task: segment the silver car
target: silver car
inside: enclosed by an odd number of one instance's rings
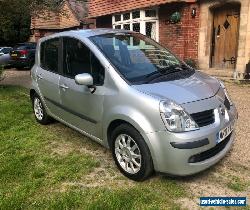
[[[0,65],[8,65],[10,61],[11,57],[10,58],[10,53],[12,50],[12,48],[10,47],[0,47]]]
[[[153,171],[174,175],[184,176],[194,174],[208,168],[216,163],[225,156],[232,146],[235,136],[234,128],[237,117],[237,111],[222,82],[201,72],[195,70],[181,61],[168,50],[149,38],[139,33],[123,30],[101,29],[62,32],[42,38],[37,45],[35,65],[32,69],[32,85],[30,94],[36,119],[40,124],[47,124],[53,118],[91,138],[106,147],[111,149],[115,163],[123,174],[129,178],[138,181],[144,180],[151,175]]]

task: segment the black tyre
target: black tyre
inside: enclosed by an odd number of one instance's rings
[[[142,181],[148,178],[152,174],[153,170],[153,164],[150,152],[148,147],[146,143],[140,133],[132,126],[128,124],[121,124],[112,131],[111,138],[111,146],[113,157],[117,166],[122,173],[127,177],[135,181]]]
[[[18,70],[19,71],[24,69],[24,67],[20,66],[15,66],[16,70]]]
[[[36,93],[32,98],[33,111],[36,119],[38,123],[45,125],[51,122],[51,118],[47,113],[42,102],[40,98]]]

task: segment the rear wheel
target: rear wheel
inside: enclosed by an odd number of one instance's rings
[[[111,135],[112,145],[112,153],[116,164],[121,172],[127,177],[133,180],[138,181],[143,181],[151,175],[153,171],[153,165],[149,149],[143,138],[137,130],[133,127],[128,124],[123,124],[114,129]]]
[[[39,123],[44,125],[49,123],[51,122],[51,118],[50,117],[47,113],[42,102],[40,98],[36,93],[32,98],[33,110],[34,114],[36,119]]]

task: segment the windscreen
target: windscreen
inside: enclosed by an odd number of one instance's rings
[[[162,75],[166,76],[175,72],[179,72],[184,69],[187,70],[187,66],[182,62],[168,50],[158,44],[154,41],[141,34],[135,33],[112,33],[110,34],[106,34],[90,37],[90,39],[104,54],[111,62],[125,79],[134,84],[141,83],[146,83],[150,81],[154,78]]]

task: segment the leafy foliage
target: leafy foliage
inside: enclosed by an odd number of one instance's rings
[[[181,15],[180,12],[175,12],[171,15],[170,20],[170,22],[174,24],[178,23],[178,21],[179,23],[181,19]]]
[[[189,58],[185,60],[185,63],[193,68],[195,68],[196,70],[197,66],[197,63],[194,59],[190,58]]]
[[[31,15],[35,15],[39,13],[45,9],[56,10],[60,4],[62,0],[0,0],[0,45],[7,45],[12,46],[18,42],[24,42],[29,38],[30,32]]]

